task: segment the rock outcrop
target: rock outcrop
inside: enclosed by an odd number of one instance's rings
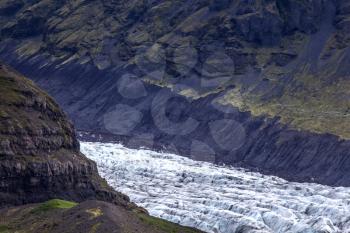
[[[36,87],[33,83],[5,65],[1,64],[0,69],[0,188],[0,207],[44,201],[53,198],[60,198],[77,201],[92,199],[97,199],[125,206],[132,205],[126,196],[112,190],[105,181],[98,174],[96,164],[85,157],[79,150],[79,143],[76,138],[74,128],[57,104],[47,94]]]

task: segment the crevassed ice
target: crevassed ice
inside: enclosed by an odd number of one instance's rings
[[[82,142],[81,147],[82,152],[97,163],[101,175],[117,190],[129,196],[131,200],[149,211],[151,215],[184,225],[195,227],[207,232],[221,233],[246,232],[259,233],[264,232],[283,233],[287,232],[296,233],[330,233],[334,232],[345,233],[350,232],[350,188],[339,187],[335,188],[316,184],[289,182],[279,178],[246,171],[234,168],[220,167],[209,163],[194,161],[190,159],[172,154],[160,153],[142,149],[137,150],[126,148],[119,144],[91,143]]]

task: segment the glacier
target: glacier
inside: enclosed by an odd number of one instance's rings
[[[100,173],[113,188],[129,196],[131,200],[148,211],[151,215],[184,225],[194,227],[210,233],[305,233],[350,233],[350,188],[344,187],[331,187],[317,184],[289,182],[277,177],[264,175],[237,168],[220,166],[205,162],[195,161],[188,158],[172,154],[156,152],[145,149],[129,149],[120,144],[89,142],[81,142],[81,151],[89,158],[96,162]]]

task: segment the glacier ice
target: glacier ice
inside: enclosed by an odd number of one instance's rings
[[[119,144],[82,142],[81,149],[84,154],[97,163],[100,174],[117,190],[129,196],[131,200],[149,211],[151,215],[184,225],[195,227],[207,232],[220,233],[248,232],[253,233],[331,233],[335,232],[344,233],[350,233],[350,188],[342,187],[330,187],[317,184],[289,182],[280,178],[246,171],[242,169],[218,166],[210,163],[195,161],[188,158],[166,153],[161,153],[143,149],[129,149]]]

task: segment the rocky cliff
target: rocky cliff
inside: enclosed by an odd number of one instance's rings
[[[78,201],[90,199],[98,199],[125,206],[132,206],[127,197],[112,190],[103,179],[99,177],[95,163],[89,160],[80,153],[79,146],[73,127],[57,104],[46,93],[35,87],[33,83],[1,63],[0,68],[0,177],[0,207],[44,201],[55,197]]]
[[[150,1],[70,1],[37,0],[33,1],[5,0],[0,3],[0,56],[33,79],[55,97],[72,118],[78,129],[92,132],[123,141],[130,145],[145,145],[160,149],[167,149],[199,159],[248,167],[294,180],[318,182],[333,185],[350,185],[348,174],[350,170],[349,149],[350,129],[349,102],[350,68],[349,36],[350,26],[350,6],[347,0],[272,0],[238,1],[234,0]]]

